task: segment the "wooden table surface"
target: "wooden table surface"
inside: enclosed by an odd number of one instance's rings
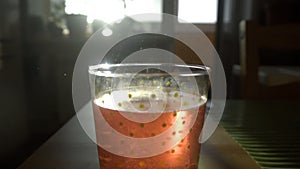
[[[18,169],[99,169],[99,165],[96,145],[85,133],[78,120],[75,116],[67,123],[54,135],[22,164]],[[256,162],[232,139],[222,126],[219,126],[215,132],[207,142],[202,145],[200,160],[199,169],[252,169],[260,168]],[[240,107],[241,104],[245,104],[245,101],[227,101],[227,104],[230,104],[230,111],[235,111],[235,106],[238,111],[243,111]],[[226,114],[231,112],[225,111]],[[255,108],[255,103],[252,107]]]

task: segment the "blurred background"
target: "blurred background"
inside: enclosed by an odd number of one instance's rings
[[[300,64],[299,43],[299,33],[290,35],[294,40],[290,41],[285,38],[285,33],[290,34],[300,19],[300,2],[296,0],[0,0],[0,150],[0,168],[15,168],[31,154],[75,114],[73,107],[71,86],[73,67],[81,48],[89,37],[101,27],[106,27],[102,32],[103,36],[110,36],[118,29],[127,29],[121,25],[106,25],[117,19],[123,18],[124,22],[131,22],[134,30],[155,28],[159,22],[163,22],[163,17],[140,21],[131,19],[125,16],[147,12],[154,13],[167,13],[177,15],[188,23],[193,23],[203,31],[215,46],[223,63],[227,79],[228,99],[299,99],[299,68]],[[266,49],[260,50],[253,48],[254,44],[265,38],[259,34],[260,39],[247,40],[254,36],[246,31],[252,27],[256,28],[261,26],[265,28],[274,26],[277,33],[281,31],[280,35],[274,34],[271,42],[280,41],[286,41],[291,43],[288,51]],[[171,46],[175,53],[188,63],[201,63],[190,49],[183,44],[166,39],[162,41],[151,40],[146,46],[153,47],[169,48]],[[185,22],[178,21],[182,26],[173,29],[180,35],[193,39],[195,32],[189,32],[185,30]],[[130,53],[137,49],[123,48],[117,48],[119,53]],[[148,22],[148,27],[143,28],[135,27],[135,22]],[[265,55],[262,59],[250,55],[248,45],[256,52],[252,55]],[[285,91],[283,95],[276,93],[281,91]],[[107,55],[115,55],[114,51]],[[286,86],[291,84],[291,88]],[[268,92],[268,87],[272,89]]]

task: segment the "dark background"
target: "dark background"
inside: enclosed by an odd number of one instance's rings
[[[28,0],[0,0],[0,137],[0,168],[15,168],[32,153],[75,114],[73,107],[71,91],[72,74],[74,64],[81,48],[90,35],[80,35],[80,26],[69,35],[64,36],[58,28],[48,19],[50,2],[49,0],[30,1]],[[219,0],[218,21],[216,25],[212,25],[212,30],[204,31],[215,45],[219,53],[225,69],[228,83],[228,96],[231,100],[239,98],[239,91],[233,87],[235,83],[232,72],[232,66],[239,63],[239,46],[238,23],[244,19],[251,19],[263,24],[277,24],[291,22],[299,22],[300,17],[298,11],[300,6],[298,0]],[[177,1],[165,0],[163,4],[163,11],[168,13],[177,14]],[[288,58],[283,62],[287,65],[295,65],[299,66],[299,59]],[[283,61],[278,61],[273,57],[269,57],[264,62],[275,64]],[[189,33],[182,36],[191,36]]]

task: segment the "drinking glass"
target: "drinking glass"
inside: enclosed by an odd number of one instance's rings
[[[165,63],[157,64],[150,63],[140,64],[129,63],[127,64],[101,64],[89,67],[89,77],[91,90],[99,160],[101,169],[197,169],[200,152],[200,147],[199,138],[203,125],[209,85],[208,68],[200,65],[191,65],[169,64]]]

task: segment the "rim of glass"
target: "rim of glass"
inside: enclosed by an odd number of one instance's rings
[[[183,68],[186,71],[175,72],[171,72],[151,73],[151,76],[168,74],[172,75],[185,76],[189,77],[194,76],[199,76],[208,75],[208,72],[212,71],[211,70],[208,66],[203,65],[189,64],[182,64],[162,63],[128,63],[114,64],[110,64],[104,63],[106,64],[100,64],[89,66],[88,70],[89,74],[97,76],[116,77],[130,75],[137,74],[138,72],[120,72],[112,71],[112,69],[122,68],[126,67],[130,68],[137,67],[146,67],[143,70],[147,69],[147,67],[152,68],[156,68],[163,71],[165,70],[159,68],[166,66],[165,67]],[[139,72],[139,76],[140,75],[145,75],[149,76],[150,73],[143,73]]]

